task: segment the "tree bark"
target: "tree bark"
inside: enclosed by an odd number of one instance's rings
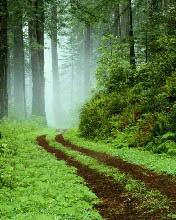
[[[44,74],[44,1],[42,0],[34,0],[32,3],[32,18],[30,22],[29,23],[29,34],[30,38],[31,56],[32,76],[33,87],[32,92],[32,115],[41,116],[45,118],[46,117],[45,112],[45,108],[44,89],[45,85]]]
[[[7,0],[0,0],[0,119],[8,115],[8,99],[7,82],[7,60],[8,54],[7,35]]]
[[[53,84],[53,107],[55,124],[59,124],[59,123],[61,120],[61,113],[60,94],[59,76],[58,57],[58,48],[57,50],[58,45],[57,40],[58,42],[57,31],[58,31],[57,24],[57,4],[56,6],[55,4],[51,6],[51,15],[52,23],[51,40],[51,44],[52,62],[52,66]]]
[[[17,115],[23,117],[27,116],[26,115],[26,111],[25,94],[25,77],[24,58],[24,49],[23,34],[23,30],[22,15],[20,11],[18,15],[17,21],[14,28],[14,52],[13,50],[14,56],[13,63],[14,61],[14,90],[15,106],[15,110]]]
[[[162,8],[164,9],[168,9],[169,5],[176,4],[176,0],[162,0]]]
[[[132,9],[132,5],[131,0],[129,0],[129,16],[130,14],[129,19],[129,33],[130,49],[130,63],[132,68],[134,69],[136,68],[135,55],[135,44],[134,39],[133,26],[133,22]]]
[[[120,5],[118,4],[115,11],[114,16],[114,35],[120,38],[121,36],[121,32],[120,17]]]
[[[121,38],[122,40],[127,38],[129,35],[129,4],[125,2],[125,3],[120,4],[119,8],[120,12],[120,18],[121,34]]]
[[[91,26],[90,24],[86,24],[85,29],[85,34],[84,32],[85,36],[85,50],[84,54],[85,52],[84,59],[85,57],[84,66],[85,64],[84,69],[85,67],[84,75],[85,73],[84,78],[84,94],[86,98],[88,95],[88,94],[90,87],[90,80],[91,68],[90,64],[91,66]]]
[[[7,72],[7,82],[8,98],[8,109],[11,109],[12,106],[14,106],[14,74],[12,72],[12,51],[11,53],[10,49],[8,49],[7,61],[8,65]],[[9,115],[9,112],[8,113]]]

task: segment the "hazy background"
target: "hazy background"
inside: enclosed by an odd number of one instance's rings
[[[58,51],[59,77],[60,95],[57,100],[54,100],[53,95],[53,86],[52,65],[51,42],[49,38],[45,37],[45,103],[47,122],[49,126],[56,128],[65,128],[72,127],[77,125],[79,121],[79,114],[81,107],[85,101],[88,97],[84,95],[84,65],[79,65],[79,60],[77,63],[76,57],[72,54],[72,50],[68,46],[68,38],[62,36],[59,40],[63,43],[58,45]],[[95,81],[94,73],[95,69],[95,62],[91,67],[91,88],[95,86],[96,82]],[[58,115],[59,121],[55,120],[54,107],[53,102],[60,102],[60,109],[58,109]]]

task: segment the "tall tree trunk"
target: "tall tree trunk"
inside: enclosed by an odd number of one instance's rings
[[[121,36],[121,32],[120,17],[120,5],[118,4],[115,10],[114,17],[114,35],[120,38]]]
[[[148,63],[148,30],[146,30],[145,39],[145,62]]]
[[[155,43],[158,37],[158,35],[157,33],[159,29],[159,25],[157,20],[156,19],[156,13],[158,13],[160,11],[159,0],[151,0],[149,3],[148,10],[149,8],[148,18],[149,16],[149,24],[148,41],[148,61],[152,61],[153,57],[157,54],[156,45]]]
[[[132,9],[132,5],[131,0],[129,0],[129,33],[130,49],[130,63],[132,68],[134,69],[136,68],[135,55],[135,44],[134,40],[133,25],[133,20]]]
[[[125,3],[120,4],[119,8],[120,14],[120,20],[121,34],[121,38],[122,40],[126,39],[129,35],[129,5],[126,1]]]
[[[14,63],[14,90],[15,106],[16,114],[19,116],[25,117],[26,116],[26,112],[25,93],[25,81],[24,56],[24,49],[23,34],[23,30],[22,15],[20,11],[18,16],[17,21],[14,28],[14,49],[13,53],[14,57],[13,61]]]
[[[84,74],[85,72],[84,79],[84,93],[85,97],[87,97],[90,87],[90,80],[91,68],[90,64],[91,66],[91,26],[90,24],[86,24],[85,29],[85,50],[84,54],[85,52],[84,59],[85,57],[84,66]]]
[[[7,82],[7,60],[8,54],[7,35],[7,0],[0,0],[0,119],[8,115],[8,99]]]
[[[8,110],[11,110],[11,106],[12,107],[13,107],[12,109],[14,109],[14,75],[12,72],[12,51],[11,53],[10,49],[8,49],[8,56],[7,61],[8,65],[7,72],[7,80],[8,96]],[[9,111],[8,114],[10,113]]]
[[[73,103],[74,93],[74,79],[75,81],[74,77],[75,79],[74,74],[74,52],[73,47],[72,45],[72,49],[71,62],[71,109],[73,107]]]
[[[169,0],[162,0],[162,7],[163,9],[167,9],[171,1]]]
[[[54,114],[55,124],[59,124],[59,123],[61,119],[61,113],[60,94],[59,76],[58,58],[58,52],[57,48],[58,44],[57,43],[58,39],[57,34],[57,5],[53,4],[51,10],[52,27],[51,36],[51,43],[52,61],[52,65],[53,83],[53,108]]]
[[[175,4],[176,2],[176,0],[162,0],[162,8],[164,9],[168,9],[169,5]]]
[[[32,19],[29,23],[29,34],[30,38],[31,56],[32,76],[33,88],[32,93],[32,113],[33,115],[46,117],[45,112],[45,108],[44,89],[45,85],[44,74],[44,4],[43,0],[35,0],[31,3],[33,4],[32,13]]]

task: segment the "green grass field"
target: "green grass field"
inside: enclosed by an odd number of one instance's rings
[[[39,120],[28,121],[26,122],[3,120],[0,125],[0,131],[2,134],[2,139],[0,139],[0,219],[3,220],[46,220],[103,220],[103,218],[93,206],[100,203],[96,195],[87,187],[84,179],[78,176],[76,168],[70,167],[63,161],[57,161],[53,154],[48,153],[36,143],[36,137],[42,135],[47,134],[46,138],[50,145],[58,149],[63,152],[74,160],[83,164],[103,175],[114,179],[114,181],[124,188],[124,196],[135,199],[136,203],[136,212],[146,209],[152,213],[161,212],[168,214],[161,219],[175,218],[175,211],[169,208],[172,201],[157,190],[149,190],[143,182],[134,179],[129,175],[122,173],[117,169],[100,162],[94,158],[68,148],[56,142],[55,137],[58,133],[54,130],[45,128]],[[159,173],[166,173],[176,176],[176,161],[174,157],[169,157],[165,155],[155,155],[150,152],[126,148],[118,149],[113,145],[108,143],[98,142],[98,143],[86,140],[80,137],[76,130],[68,130],[64,135],[65,138],[76,145],[99,152],[104,152],[110,155],[119,157],[134,164],[141,165],[149,169]]]
[[[74,220],[103,219],[93,208],[93,205],[99,203],[98,198],[85,185],[84,180],[76,175],[76,169],[68,166],[62,161],[57,161],[54,156],[48,153],[36,144],[35,140],[37,136],[47,133],[53,133],[53,131],[43,128],[38,121],[22,123],[15,121],[11,122],[5,119],[0,125],[0,129],[3,137],[0,141],[0,219],[9,220],[13,219],[16,220],[41,220],[55,220],[59,219],[66,220]]]

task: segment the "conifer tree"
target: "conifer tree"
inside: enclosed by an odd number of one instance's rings
[[[7,85],[7,56],[8,52],[7,37],[7,0],[0,0],[0,119],[3,117],[8,115],[8,102]]]

